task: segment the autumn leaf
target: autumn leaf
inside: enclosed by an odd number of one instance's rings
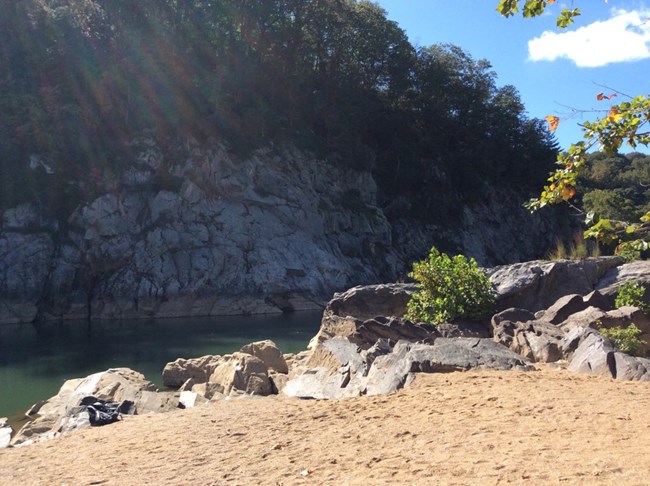
[[[619,109],[615,106],[610,109],[607,119],[610,122],[618,122],[623,116],[623,115],[619,113]]]
[[[547,3],[550,4],[551,4],[555,3],[555,0],[547,0]]]
[[[550,115],[544,118],[549,123],[549,127],[548,127],[550,131],[554,131],[558,128],[559,122],[560,121],[559,117]]]
[[[575,188],[571,185],[567,185],[563,187],[561,191],[561,195],[562,199],[567,200],[567,201],[575,196],[576,192]]]
[[[598,93],[597,98],[598,101],[606,100],[610,100],[617,96],[617,94],[616,93],[612,93],[609,95],[605,95],[605,94],[601,92],[602,93]]]

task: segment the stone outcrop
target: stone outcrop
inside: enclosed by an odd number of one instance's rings
[[[379,316],[372,319],[363,320],[350,317],[331,316],[324,315],[319,331],[309,344],[307,348],[312,349],[320,343],[334,337],[345,337],[363,349],[367,349],[374,345],[377,339],[382,338],[389,339],[394,342],[405,340],[412,342],[429,341],[440,335],[435,327],[419,323],[415,323],[407,319],[401,318]]]
[[[286,395],[300,398],[335,399],[355,396],[385,394],[391,393],[405,386],[412,378],[412,373],[424,372],[429,373],[464,371],[472,369],[515,369],[526,371],[531,369],[524,358],[489,339],[461,338],[437,338],[432,344],[414,343],[399,341],[392,349],[386,340],[378,340],[376,348],[362,350],[345,338],[337,337],[320,344],[313,350],[305,371],[289,381],[283,391]]]
[[[32,407],[26,414],[33,419],[28,422],[16,433],[11,442],[12,446],[25,445],[54,438],[62,434],[90,426],[87,409],[81,403],[84,398],[91,397],[109,402],[120,402],[129,401],[134,403],[132,413],[141,414],[174,410],[178,405],[178,398],[175,393],[159,393],[153,384],[146,380],[143,375],[127,368],[117,368],[94,374],[85,378],[66,381],[55,396]]]
[[[173,362],[167,363],[162,372],[163,385],[170,388],[178,388],[189,380],[191,380],[195,383],[203,383],[207,382],[209,378],[217,367],[221,364],[221,356],[216,355],[209,355],[191,359],[178,358]]]
[[[403,284],[395,283],[354,287],[344,292],[334,294],[333,298],[328,302],[324,312],[325,316],[334,315],[344,317],[350,316],[362,320],[370,319],[377,316],[385,316],[400,317],[404,316],[407,310],[407,304],[416,288],[415,284]]]
[[[532,312],[536,312],[550,307],[560,298],[571,294],[588,295],[594,290],[601,288],[613,278],[609,272],[623,265],[623,259],[616,257],[602,257],[580,260],[562,260],[553,262],[541,261],[535,261],[498,267],[490,269],[490,278],[494,285],[497,295],[497,306],[499,311],[509,308],[522,308]]]
[[[239,352],[222,356],[210,355],[192,359],[178,359],[167,364],[163,371],[163,383],[168,387],[178,389],[181,393],[185,392],[183,406],[188,408],[198,401],[243,395],[251,395],[264,396],[277,393],[286,382],[285,378],[290,369],[284,357],[273,341],[265,340],[244,345]]]
[[[241,353],[249,354],[261,360],[270,372],[271,371],[281,374],[287,374],[289,371],[287,363],[281,351],[273,341],[269,340],[262,341],[251,343],[244,346],[240,349]]]

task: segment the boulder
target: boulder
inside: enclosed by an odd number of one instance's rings
[[[261,359],[246,353],[236,352],[231,355],[227,355],[222,358],[222,362],[216,368],[210,377],[208,383],[214,395],[215,391],[226,396],[239,394],[258,395],[266,396],[273,393],[273,388],[269,379],[267,367]]]
[[[568,367],[570,371],[614,378],[616,377],[615,349],[610,341],[597,333],[590,333],[582,341],[575,351]]]
[[[614,358],[616,374],[615,378],[618,380],[645,381],[650,381],[650,359],[634,357],[620,352],[615,352]]]
[[[207,403],[208,400],[202,395],[198,393],[191,391],[181,391],[179,398],[179,408],[192,408],[198,405],[202,404]]]
[[[11,435],[13,431],[11,427],[8,424],[8,418],[0,418],[0,449],[8,447],[10,443],[11,439]]]
[[[166,364],[162,373],[163,383],[166,387],[173,388],[178,388],[189,379],[192,379],[194,383],[206,383],[216,368],[221,362],[221,357],[217,355],[208,355],[199,358],[187,359],[180,358],[172,362]]]
[[[489,270],[491,280],[497,293],[497,309],[505,309],[513,307],[526,309],[533,312],[548,308],[560,298],[566,295],[572,294],[587,295],[597,288],[601,280],[607,272],[623,264],[623,259],[616,257],[600,257],[581,260],[562,260],[554,262],[540,261],[534,261],[496,267]]]
[[[262,341],[251,343],[244,346],[240,349],[240,352],[252,355],[262,360],[268,369],[279,373],[287,374],[289,370],[287,363],[279,349],[273,341],[269,340]]]
[[[135,405],[133,413],[142,413],[171,410],[177,407],[179,401],[169,394],[162,399],[157,396],[155,386],[145,379],[143,375],[127,368],[119,368],[96,373],[85,378],[69,380],[64,383],[57,394],[30,411],[36,418],[24,425],[12,440],[11,445],[24,445],[53,438],[76,429],[90,426],[85,406],[81,405],[83,399],[91,396],[96,399],[112,402],[132,401]]]
[[[606,316],[607,312],[599,308],[593,307],[587,307],[586,309],[569,316],[566,320],[559,324],[559,327],[568,332],[576,328],[582,327],[583,328],[587,327],[596,328],[596,323],[602,320]]]
[[[589,327],[578,326],[569,330],[565,335],[560,343],[560,351],[564,359],[571,360],[575,351],[590,334],[598,334],[597,331]]]
[[[341,293],[336,293],[327,305],[324,312],[325,316],[334,315],[344,317],[349,316],[359,319],[364,320],[379,316],[387,316],[402,317],[406,312],[406,306],[412,295],[417,289],[415,284],[392,283],[376,285],[358,286]]]
[[[629,281],[634,281],[643,285],[647,288],[650,287],[650,261],[634,261],[617,266],[608,270],[598,282],[595,288],[602,294],[608,296],[615,296],[618,291],[619,286]]]
[[[493,340],[505,346],[514,352],[535,362],[554,362],[563,358],[560,350],[561,342],[565,334],[563,330],[552,324],[541,320],[532,320],[524,322],[515,322],[508,320],[493,319]]]
[[[530,371],[534,369],[527,364],[526,359],[490,339],[460,338],[438,338],[433,345],[417,344],[412,345],[408,356],[412,363],[411,371],[432,372],[465,371],[472,369],[479,370],[485,369]]]
[[[318,333],[310,342],[308,348],[312,349],[319,344],[334,337],[344,337],[353,342],[363,349],[368,349],[379,339],[389,339],[394,343],[400,340],[406,340],[412,342],[422,341],[431,343],[439,333],[435,327],[421,323],[416,323],[404,318],[378,316],[374,318],[363,320],[350,317],[330,316],[324,315]]]
[[[543,312],[543,319],[552,324],[559,324],[566,320],[571,315],[581,311],[588,307],[582,295],[574,294],[568,294],[559,299]]]
[[[491,324],[493,328],[496,328],[500,323],[504,321],[519,322],[527,322],[536,319],[536,315],[527,310],[518,308],[508,308],[494,315],[491,320]]]
[[[635,307],[629,306],[624,306],[619,309],[607,311],[591,307],[568,317],[560,326],[564,331],[569,331],[577,327],[590,327],[594,329],[601,327],[607,328],[620,327],[625,328],[634,323],[641,331],[639,338],[646,342],[639,348],[639,354],[646,356],[650,354],[650,317],[645,314]]]

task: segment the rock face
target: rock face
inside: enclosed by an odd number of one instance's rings
[[[312,352],[305,371],[289,381],[283,391],[286,395],[300,398],[333,399],[365,395],[375,395],[392,393],[406,385],[413,377],[412,373],[423,372],[429,373],[459,371],[466,371],[472,369],[495,369],[504,370],[515,369],[525,371],[532,369],[522,357],[489,339],[463,338],[437,338],[433,344],[413,343],[399,341],[392,349],[386,340],[379,340],[373,348],[363,351],[345,338],[336,337],[318,345]]]
[[[83,399],[90,396],[109,402],[122,402],[126,400],[134,403],[133,413],[140,414],[173,410],[178,407],[178,397],[171,393],[159,393],[154,386],[139,373],[126,368],[118,368],[94,374],[82,379],[67,380],[55,396],[32,407],[27,414],[36,418],[23,426],[11,441],[12,446],[25,445],[49,439],[74,430],[90,426],[88,415],[85,406],[80,405]]]
[[[388,220],[376,201],[376,187],[371,174],[333,165],[295,150],[265,149],[241,160],[219,145],[201,147],[190,141],[177,155],[163,154],[153,141],[143,138],[132,143],[137,157],[120,167],[95,199],[84,202],[71,214],[60,215],[58,220],[46,220],[32,203],[5,210],[0,225],[0,323],[27,322],[37,319],[171,317],[280,312],[318,307],[334,292],[354,285],[390,281],[407,272],[411,259],[424,257],[433,243],[443,240],[460,251],[477,256],[482,263],[500,263],[541,253],[555,233],[537,216],[530,218],[516,197],[495,199],[487,211],[484,206],[466,207],[463,219],[451,229]],[[523,232],[528,236],[515,254],[511,242]],[[478,237],[488,230],[501,233],[498,239]],[[514,228],[493,224],[523,218]]]
[[[497,292],[497,305],[499,310],[510,308],[522,308],[532,312],[540,311],[549,307],[562,297],[572,294],[586,295],[597,289],[601,288],[612,278],[608,272],[619,267],[624,268],[623,259],[616,257],[602,257],[580,260],[564,260],[553,262],[535,261],[518,264],[496,267],[490,270],[490,278],[494,285]]]

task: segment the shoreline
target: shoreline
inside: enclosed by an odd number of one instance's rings
[[[419,375],[410,386],[388,396],[362,397],[333,401],[301,400],[283,397],[226,400],[168,414],[134,416],[112,425],[81,430],[50,441],[25,447],[0,450],[0,484],[254,484],[556,484],[642,484],[650,472],[650,416],[645,412],[650,404],[650,389],[645,382],[626,382],[577,374],[540,365],[538,371],[527,372],[475,371]]]

